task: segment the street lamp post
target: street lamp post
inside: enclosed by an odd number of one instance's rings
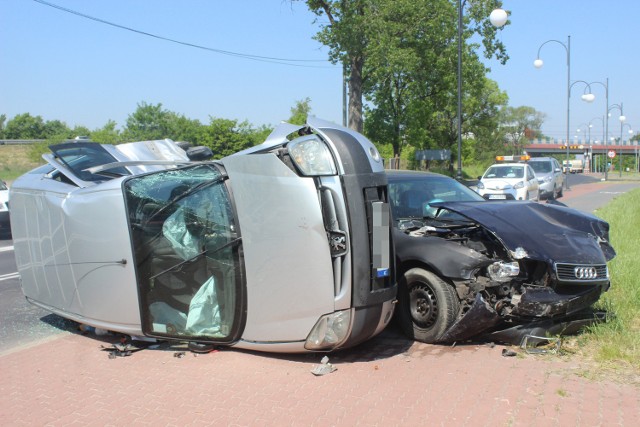
[[[608,107],[607,114],[607,122],[611,111],[614,109],[618,109],[620,112],[619,120],[620,122],[620,139],[619,146],[623,145],[622,144],[623,128],[626,118],[624,115],[622,103],[618,104],[614,104]],[[620,178],[622,175],[622,164],[621,149],[618,149],[618,154],[620,157],[620,172],[619,170]]]
[[[566,44],[558,40],[549,40],[541,44],[538,49],[537,59],[534,62],[534,67],[539,68],[543,67],[543,62],[540,58],[540,52],[543,46],[552,42],[560,44],[566,50],[567,74],[567,105],[566,128],[566,161],[569,162],[569,153],[570,123],[570,92],[571,88],[570,67],[570,36],[568,36]],[[566,188],[569,189],[568,174],[565,180]]]
[[[623,143],[623,129],[625,126],[629,128],[628,132],[630,136],[631,134],[632,136],[633,132],[631,125],[627,123],[621,122],[621,129],[620,144],[622,148]],[[622,175],[622,149],[621,147],[620,150],[620,178]]]
[[[609,122],[609,118],[610,112],[614,107],[609,105],[609,80],[607,76],[606,83],[597,81],[589,83],[589,96],[590,102],[594,100],[595,96],[591,92],[591,85],[600,85],[604,87],[605,91],[605,114],[603,118],[604,125],[603,140],[604,148],[603,146],[605,164],[604,177],[605,182],[608,178],[608,169],[607,142],[606,138],[609,134],[608,126]],[[624,121],[624,116],[621,115],[621,121]],[[583,95],[584,100],[586,95]],[[615,105],[619,108],[621,107]]]
[[[457,36],[457,52],[458,56],[457,61],[457,166],[456,179],[462,180],[462,162],[461,158],[462,146],[462,48],[463,26],[463,10],[466,0],[457,0],[458,15]],[[508,15],[506,11],[500,8],[492,10],[489,18],[491,23],[494,27],[499,28],[505,25],[508,19]]]

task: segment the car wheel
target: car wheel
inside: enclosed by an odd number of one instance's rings
[[[563,187],[561,186],[558,191],[557,198],[562,197],[563,195]]]
[[[420,268],[414,268],[405,272],[398,288],[400,309],[398,313],[402,329],[407,336],[421,342],[430,343],[436,343],[439,339],[454,323],[458,315],[460,308],[458,297],[454,288],[433,273]]]

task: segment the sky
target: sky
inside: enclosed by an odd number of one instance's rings
[[[295,102],[310,98],[311,114],[340,124],[342,120],[342,68],[328,63],[328,49],[312,38],[321,26],[303,3],[284,0],[42,0],[92,18],[82,17],[33,0],[0,0],[0,112],[10,119],[24,112],[48,120],[61,120],[71,127],[81,125],[93,130],[113,119],[121,129],[140,103],[160,104],[166,109],[207,124],[210,117],[247,121],[255,126],[274,125],[289,117]],[[623,107],[625,117],[624,138],[628,139],[628,129],[640,130],[639,44],[636,35],[640,12],[638,0],[503,0],[503,8],[509,12],[510,24],[498,33],[511,59],[504,65],[494,60],[486,60],[490,76],[508,96],[511,107],[529,106],[546,115],[542,130],[547,136],[564,139],[567,132],[567,56],[571,63],[570,138],[585,134],[591,123],[591,140],[603,139],[603,116],[610,106],[609,136],[620,136],[619,105]],[[580,100],[586,86],[583,82],[601,82],[590,86],[595,98],[591,104]],[[545,65],[539,69],[532,66],[539,50]],[[607,106],[605,84],[608,78],[609,102]]]

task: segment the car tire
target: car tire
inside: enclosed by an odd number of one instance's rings
[[[563,189],[562,185],[559,189],[558,193],[556,197],[557,198],[559,198],[563,196]]]
[[[412,268],[404,273],[398,288],[399,309],[398,313],[401,327],[406,335],[412,339],[426,343],[436,343],[440,338],[453,324],[457,318],[460,310],[460,304],[455,288],[433,273],[421,268]]]

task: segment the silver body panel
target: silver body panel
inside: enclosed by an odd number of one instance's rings
[[[392,314],[395,289],[374,289],[368,298],[361,279],[369,277],[370,265],[360,254],[378,253],[380,249],[361,247],[357,252],[350,246],[354,212],[349,215],[341,174],[345,174],[343,163],[353,166],[345,158],[353,148],[338,150],[320,128],[313,129],[329,147],[339,173],[334,176],[302,176],[272,151],[287,143],[285,136],[302,127],[284,123],[262,144],[211,164],[221,165],[228,180],[241,237],[245,293],[240,335],[226,345],[265,351],[294,352],[306,351],[305,341],[321,316],[348,309],[352,312],[348,333],[361,334],[352,340],[354,344],[380,332],[387,324]],[[184,151],[170,140],[138,142],[104,147],[120,168],[126,167],[133,175],[104,180],[85,181],[53,155],[44,155],[52,167],[43,166],[17,179],[12,187],[12,228],[16,257],[24,294],[29,301],[64,317],[100,328],[135,336],[144,336],[147,331],[143,322],[145,302],[141,298],[133,231],[124,191],[128,180],[139,175],[179,168],[189,161]],[[370,158],[363,174],[374,185],[387,183],[380,159]],[[355,138],[365,154],[359,161],[376,152],[370,141],[358,134],[316,119],[316,126],[330,127]],[[344,232],[348,248],[338,255],[331,251],[328,225]],[[113,167],[108,163],[83,170],[100,173]],[[325,218],[327,198],[331,200],[332,219]],[[360,284],[357,302],[353,293],[356,273]],[[389,240],[374,238],[375,244],[384,245]],[[363,218],[357,226],[361,229],[367,220]]]

